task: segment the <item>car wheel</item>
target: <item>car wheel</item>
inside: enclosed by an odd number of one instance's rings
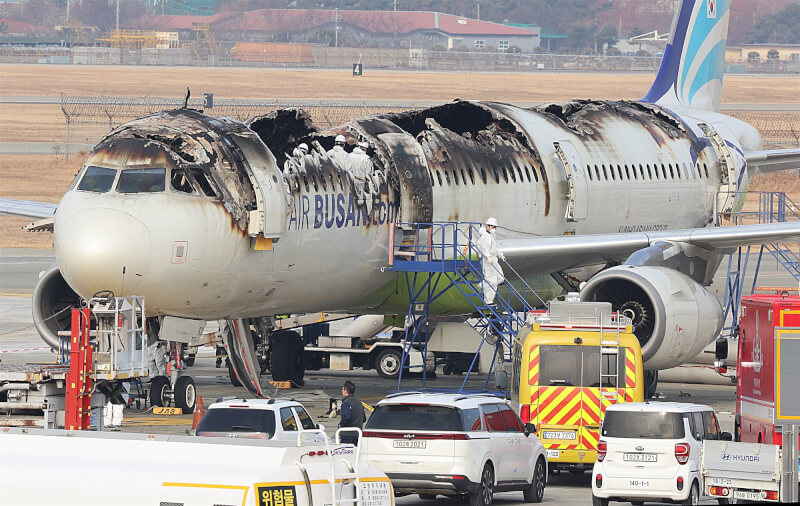
[[[493,500],[494,474],[491,465],[487,463],[484,467],[481,476],[480,482],[477,490],[469,495],[470,506],[487,506],[491,504]]]
[[[168,394],[170,389],[170,380],[165,376],[156,376],[151,381],[150,385],[149,398],[151,406],[161,407],[169,405],[169,398]]]
[[[610,501],[606,498],[600,498],[593,495],[592,496],[592,505],[595,506],[608,506],[609,502]]]
[[[182,409],[183,414],[188,414],[193,412],[196,404],[196,388],[193,379],[189,376],[181,376],[176,382],[174,393],[175,406]]]
[[[693,481],[689,494],[686,500],[681,503],[685,506],[695,506],[699,504],[699,490],[697,482]]]
[[[545,464],[543,458],[539,457],[536,462],[532,478],[531,485],[523,491],[523,495],[525,502],[532,503],[538,503],[542,501],[545,487],[546,485],[546,477]]]
[[[435,500],[436,498],[436,494],[418,494],[419,498],[423,500]]]
[[[398,377],[401,369],[402,354],[399,350],[392,348],[388,348],[379,352],[375,361],[375,367],[380,377],[387,379],[394,379]]]

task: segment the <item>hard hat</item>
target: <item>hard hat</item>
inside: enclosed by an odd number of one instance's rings
[[[306,153],[308,153],[308,151],[309,149],[307,144],[305,143],[301,143],[298,145],[298,149]]]
[[[363,141],[358,143],[358,146],[364,150],[368,149],[369,148],[369,144],[367,142]]]
[[[338,134],[335,139],[335,143],[340,144],[338,143],[345,144],[346,142],[346,138],[343,136],[345,135]]]
[[[486,221],[486,225],[489,226],[495,226],[495,228],[498,224],[497,220],[493,217],[489,217]]]

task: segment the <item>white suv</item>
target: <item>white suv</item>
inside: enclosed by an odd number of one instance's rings
[[[388,475],[398,496],[417,492],[422,499],[431,499],[438,495],[455,496],[468,495],[472,506],[485,506],[491,503],[494,492],[523,490],[525,502],[542,502],[547,474],[547,462],[543,446],[535,434],[535,427],[531,424],[525,425],[507,403],[498,397],[482,394],[450,394],[413,392],[392,395],[379,402],[365,427],[360,445],[367,465],[379,469]]]
[[[211,404],[195,430],[195,436],[282,440],[296,442],[301,427],[304,430],[319,428],[302,405],[295,401],[270,398],[271,399],[237,399],[221,401]],[[321,442],[322,438],[318,435],[311,435],[310,440]]]
[[[688,505],[697,505],[704,489],[700,468],[700,452],[703,439],[732,439],[730,432],[720,432],[717,416],[711,407],[696,404],[663,402],[635,402],[609,406],[606,410],[597,447],[597,459],[593,469],[592,484],[593,506],[607,506],[609,501],[629,501],[636,505],[645,501],[666,499]],[[720,504],[727,503],[721,499]]]

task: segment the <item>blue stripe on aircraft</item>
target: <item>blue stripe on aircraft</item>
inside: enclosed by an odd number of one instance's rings
[[[697,92],[708,83],[715,80],[722,81],[722,73],[724,66],[724,58],[726,41],[722,40],[710,50],[704,59],[698,70],[689,92],[689,104],[691,104]]]
[[[687,32],[691,17],[695,0],[683,0],[678,21],[675,28],[675,32],[672,36],[671,43],[666,46],[662,62],[656,77],[650,89],[642,99],[645,102],[654,103],[666,95],[670,89],[675,89]]]

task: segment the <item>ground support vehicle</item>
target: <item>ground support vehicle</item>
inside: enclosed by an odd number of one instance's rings
[[[120,298],[93,298],[88,303],[88,308],[72,309],[71,331],[58,332],[62,340],[58,364],[0,364],[0,425],[34,427],[87,429],[91,427],[102,430],[103,408],[109,399],[116,403],[124,403],[129,388],[124,388],[124,383],[137,382],[148,377],[150,359],[145,328],[145,311],[144,300],[138,297]],[[194,405],[193,383],[189,377],[183,377],[178,384],[191,387],[192,409]],[[152,382],[164,384],[166,389],[170,383],[167,377],[155,377]]]
[[[195,435],[205,437],[220,437],[254,439],[266,439],[282,441],[296,442],[301,432],[319,428],[302,404],[293,400],[271,398],[267,399],[233,399],[216,402],[210,405],[196,428]]]
[[[780,422],[776,420],[775,355],[775,338],[800,332],[800,296],[792,296],[784,294],[756,294],[742,298],[737,367],[737,392],[735,423],[735,440],[744,442],[782,444],[782,427]]]
[[[123,505],[166,504],[275,506],[304,505],[308,506],[367,504],[379,506],[392,506],[394,494],[389,480],[383,472],[350,462],[358,462],[358,448],[351,445],[307,442],[302,435],[295,444],[284,441],[200,438],[185,436],[87,432],[10,428],[2,428],[0,432],[0,503],[36,505]],[[43,487],[40,480],[43,475],[48,476],[48,485]],[[323,430],[309,431],[324,437]],[[129,487],[120,486],[123,482],[136,484]]]
[[[704,441],[702,449],[701,471],[704,478],[706,495],[728,500],[739,501],[790,502],[797,499],[781,495],[782,465],[782,448],[772,444],[747,443],[723,441]]]
[[[700,471],[701,447],[705,440],[732,440],[732,434],[720,432],[717,417],[712,408],[697,404],[662,402],[636,402],[614,405],[607,408],[597,448],[597,456],[592,475],[592,496],[594,506],[607,506],[610,501],[641,503],[647,501],[678,502],[687,505],[696,505],[702,498],[705,490],[703,477]]]
[[[523,422],[535,424],[540,438],[546,449],[550,470],[566,469],[579,474],[590,468],[596,459],[600,427],[606,409],[611,405],[643,400],[643,365],[640,345],[632,331],[631,320],[611,312],[611,303],[581,302],[552,302],[549,311],[537,311],[529,313],[529,324],[522,329],[514,342],[511,381],[513,402]]]
[[[506,401],[489,394],[455,394],[408,392],[390,395],[379,402],[365,427],[359,446],[367,465],[381,470],[389,476],[398,495],[417,493],[424,499],[431,499],[439,495],[454,497],[467,495],[472,506],[491,504],[494,492],[522,490],[526,502],[542,502],[547,477],[547,462],[544,449],[531,424],[524,425]]]

